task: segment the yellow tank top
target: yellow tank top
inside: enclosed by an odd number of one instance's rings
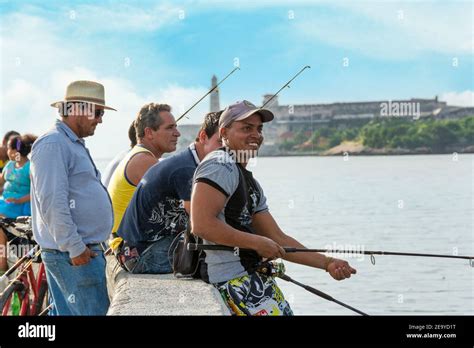
[[[114,223],[112,232],[117,232],[126,209],[131,199],[136,188],[128,179],[125,174],[126,168],[131,158],[137,154],[143,152],[147,152],[154,156],[152,152],[140,145],[136,145],[129,151],[116,168],[111,178],[107,188],[111,198],[114,216]]]

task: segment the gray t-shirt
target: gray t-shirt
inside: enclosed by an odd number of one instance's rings
[[[194,184],[198,182],[206,183],[223,193],[226,197],[225,205],[217,218],[242,232],[255,233],[251,226],[253,215],[257,213],[267,211],[266,198],[261,187],[253,177],[251,172],[242,167],[225,149],[219,149],[209,154],[197,168],[194,177]],[[255,251],[241,251],[237,254],[232,251],[212,251],[208,250],[201,270],[201,275],[204,280],[211,283],[221,283],[253,272],[254,268],[262,259]],[[216,244],[211,242],[204,240],[204,244]]]

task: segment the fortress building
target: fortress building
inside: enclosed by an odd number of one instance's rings
[[[437,97],[430,99],[412,98],[408,100],[388,100],[357,102],[342,102],[323,104],[280,105],[277,96],[264,107],[271,110],[275,114],[275,119],[264,127],[265,140],[264,147],[268,149],[273,148],[272,154],[282,140],[290,138],[297,132],[302,130],[312,132],[322,127],[328,127],[349,128],[363,125],[374,119],[388,117],[396,117],[405,118],[410,121],[426,118],[449,119],[457,119],[474,114],[474,107],[466,107],[450,106],[445,102],[439,101]],[[180,130],[184,139],[194,139],[199,126],[189,125],[181,125]],[[219,90],[217,89],[210,94],[210,111],[220,111]],[[265,104],[272,96],[272,94],[265,94],[261,105]],[[211,80],[211,86],[217,85],[217,78],[214,74]]]

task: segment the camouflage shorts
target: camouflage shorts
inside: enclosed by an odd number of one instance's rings
[[[283,316],[294,315],[288,302],[284,298],[283,294],[276,283],[273,277],[269,277],[260,273],[256,272],[249,275],[247,275],[214,285],[219,291],[229,309],[233,315],[246,316],[260,315]]]

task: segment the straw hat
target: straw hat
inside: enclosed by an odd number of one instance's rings
[[[105,109],[112,110],[116,111],[116,109],[105,105],[105,93],[104,86],[99,83],[91,81],[74,81],[67,86],[65,98],[63,101],[58,101],[50,105],[57,108],[61,107],[62,103],[67,102],[86,102],[94,104],[101,106]]]

